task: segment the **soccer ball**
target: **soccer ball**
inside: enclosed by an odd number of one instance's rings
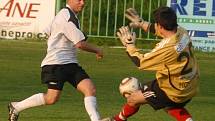
[[[138,80],[137,78],[133,77],[127,77],[125,78],[121,81],[121,82],[119,86],[119,90],[121,95],[126,98],[127,97],[133,92],[137,90],[141,89],[141,84]]]

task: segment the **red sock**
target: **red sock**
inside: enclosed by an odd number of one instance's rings
[[[122,111],[117,115],[113,118],[117,121],[126,121],[127,118],[131,116],[137,112],[138,112],[139,108],[140,107],[133,107],[127,104],[126,103],[123,107]]]
[[[184,108],[171,108],[167,110],[168,114],[172,116],[178,120],[176,121],[185,121],[189,118],[191,118],[191,116],[188,111]]]

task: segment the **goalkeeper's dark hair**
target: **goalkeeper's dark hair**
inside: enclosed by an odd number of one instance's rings
[[[163,28],[170,31],[175,30],[176,30],[178,25],[177,22],[177,17],[175,12],[172,8],[168,7],[160,7],[154,11],[153,14],[154,15],[155,23],[157,23],[161,25],[163,27],[165,27]]]

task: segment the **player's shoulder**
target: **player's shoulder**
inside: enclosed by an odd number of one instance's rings
[[[190,37],[189,37],[188,33],[185,28],[181,27],[178,27],[176,36],[175,41],[176,42],[175,49],[177,53],[179,53],[183,51],[187,46],[188,48],[188,46],[191,41]]]
[[[67,22],[70,16],[68,9],[64,8],[62,9],[57,13],[56,18],[57,19],[66,20]]]
[[[184,28],[180,26],[178,26],[177,30],[177,34],[181,35],[186,34],[188,34],[187,30]]]
[[[178,26],[177,31],[175,35],[175,39],[174,37],[176,43],[178,43],[178,41],[180,41],[184,39],[186,39],[188,42],[190,39],[189,35],[186,29],[180,26]]]

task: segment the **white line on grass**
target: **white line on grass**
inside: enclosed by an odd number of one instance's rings
[[[111,46],[108,48],[121,49],[126,48],[123,46]],[[146,51],[151,51],[151,49],[141,49],[139,50]]]

